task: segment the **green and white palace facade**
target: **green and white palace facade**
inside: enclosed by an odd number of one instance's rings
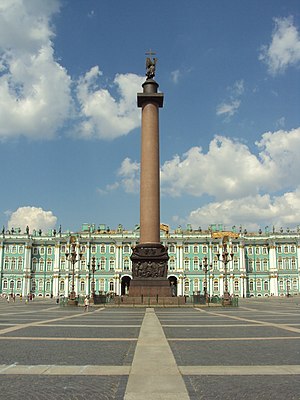
[[[196,293],[203,294],[205,287],[210,296],[222,296],[226,278],[230,294],[238,297],[279,296],[300,295],[300,234],[299,230],[285,232],[281,231],[249,233],[210,228],[206,231],[179,228],[172,232],[167,225],[161,225],[161,243],[168,247],[169,258],[168,267],[168,279],[175,284],[177,296],[190,296]],[[132,278],[130,257],[133,248],[139,241],[139,229],[125,230],[120,224],[116,230],[111,230],[103,225],[97,226],[84,224],[80,232],[75,233],[50,231],[46,234],[40,231],[23,233],[18,229],[10,231],[3,231],[0,240],[0,278],[1,284],[0,293],[26,296],[30,294],[43,297],[69,296],[73,278],[75,286],[75,291],[78,296],[90,295],[93,279],[96,293],[126,295]],[[73,265],[66,256],[70,251],[71,243],[75,243],[76,253],[82,258]],[[230,261],[225,265],[222,259],[225,240]]]

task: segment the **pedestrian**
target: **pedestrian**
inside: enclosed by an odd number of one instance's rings
[[[87,295],[84,300],[84,312],[88,311],[89,305],[90,303],[89,298]]]
[[[10,298],[8,294],[7,296],[7,303],[11,302],[10,301]]]

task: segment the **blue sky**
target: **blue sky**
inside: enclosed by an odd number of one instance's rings
[[[165,97],[164,107],[160,111],[161,178],[161,221],[175,228],[180,225],[206,228],[209,224],[219,223],[230,229],[234,225],[253,230],[267,226],[295,228],[300,222],[300,4],[298,0],[227,0],[187,0],[155,0],[151,2],[111,0],[0,0],[0,146],[1,168],[0,224],[5,226],[47,230],[61,225],[63,230],[79,230],[82,223],[106,224],[113,230],[119,223],[131,230],[139,221],[139,192],[140,110],[136,105],[136,94],[145,78],[145,52],[151,48],[156,51],[158,59],[156,78]]]

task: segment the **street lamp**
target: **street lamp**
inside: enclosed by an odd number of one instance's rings
[[[75,266],[76,262],[81,260],[83,255],[82,253],[79,253],[79,259],[77,256],[75,243],[73,241],[71,244],[71,249],[70,253],[66,252],[65,254],[66,260],[70,261],[72,265],[72,286],[69,295],[68,305],[77,305],[76,299],[75,286]]]
[[[228,290],[228,286],[227,269],[227,264],[231,261],[233,260],[234,254],[232,253],[229,254],[227,248],[227,238],[224,237],[223,242],[223,247],[222,258],[218,252],[217,256],[219,261],[223,262],[224,266],[224,292],[223,296],[224,304],[227,305],[231,303],[230,294]]]
[[[96,268],[96,258],[94,255],[91,260],[92,279],[91,288],[91,296],[90,303],[94,304],[95,292],[95,283],[94,276]],[[99,269],[99,264],[97,266]]]
[[[204,292],[204,296],[207,302],[207,295],[208,297],[207,290],[207,279],[208,265],[208,261],[207,257],[204,257],[203,262],[203,268],[205,275],[205,281]]]

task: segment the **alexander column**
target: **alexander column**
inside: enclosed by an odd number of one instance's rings
[[[159,145],[159,108],[163,107],[164,94],[157,92],[159,86],[154,79],[157,58],[150,59],[156,53],[150,52],[145,54],[150,56],[146,58],[146,80],[142,85],[143,89],[143,93],[137,93],[137,104],[142,110],[141,135],[140,189],[140,242],[134,249],[131,257],[133,278],[130,285],[129,296],[157,296],[171,297],[171,291],[168,279],[167,280],[168,256],[167,250],[160,242],[160,168]]]

